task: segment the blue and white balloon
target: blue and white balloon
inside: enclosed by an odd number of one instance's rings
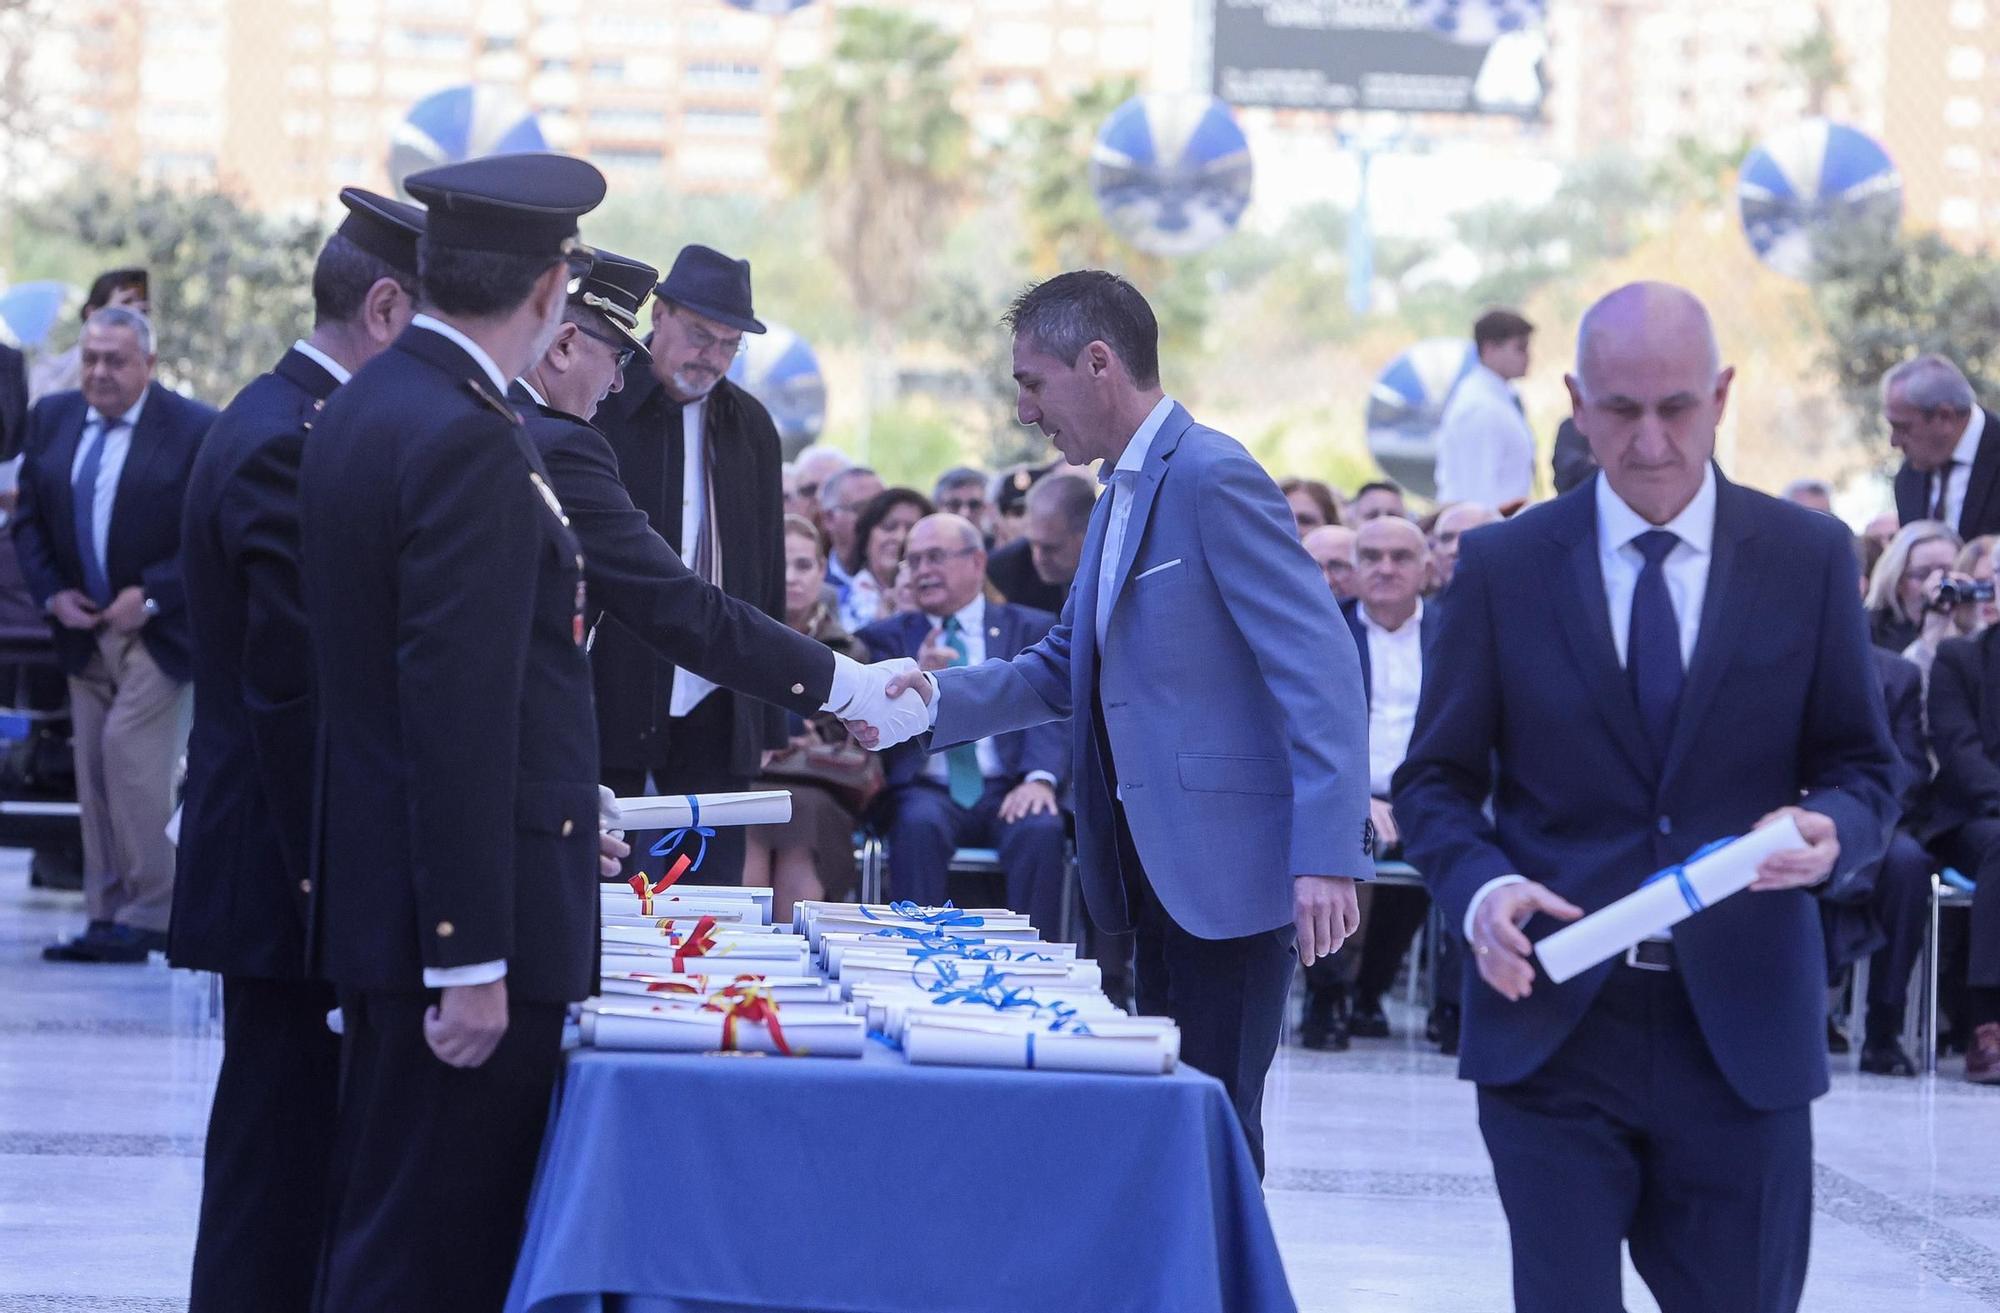
[[[1815,117],[1769,137],[1745,158],[1739,176],[1737,194],[1744,234],[1761,260],[1778,273],[1801,280],[1812,278],[1819,246],[1837,232],[1878,230],[1886,239],[1900,226],[1903,198],[1901,176],[1884,148],[1869,135],[1846,125]]]
[[[42,347],[76,292],[68,285],[58,281],[32,281],[15,285],[0,295],[0,339],[17,348]]]
[[[1546,0],[1405,0],[1405,8],[1433,29],[1454,42],[1471,45],[1488,45],[1505,35],[1541,28],[1546,15]]]
[[[796,332],[772,322],[764,335],[747,335],[748,349],[736,358],[727,375],[731,381],[745,388],[763,404],[771,414],[786,452],[791,452],[817,439],[825,426],[827,393],[823,374],[813,350]]]
[[[405,176],[431,167],[490,155],[545,151],[549,146],[537,119],[524,105],[494,88],[462,84],[435,93],[417,102],[392,134],[389,167],[392,184],[400,190]]]
[[[1187,256],[1210,248],[1236,228],[1252,194],[1252,162],[1247,140],[1225,101],[1197,93],[1153,93],[1131,98],[1108,117],[1093,148],[1089,178],[1105,218],[1126,241],[1151,255]]]
[[[1435,495],[1436,436],[1449,396],[1460,380],[1476,366],[1479,357],[1473,341],[1457,338],[1435,338],[1418,342],[1397,357],[1379,375],[1370,390],[1366,421],[1368,447],[1381,469],[1402,486],[1424,496]]]

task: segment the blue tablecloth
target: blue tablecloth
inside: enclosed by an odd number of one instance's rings
[[[1259,1313],[1295,1310],[1246,1144],[1219,1082],[1186,1068],[1158,1078],[914,1066],[873,1042],[862,1061],[715,1057],[580,1051],[571,1057],[545,1146],[507,1313],[1070,1313]]]

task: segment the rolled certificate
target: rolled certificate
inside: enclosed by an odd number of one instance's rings
[[[1560,984],[1664,931],[1697,912],[1750,886],[1764,858],[1808,846],[1790,816],[1713,848],[1681,866],[1668,868],[1628,895],[1538,941],[1534,950],[1549,978]]]
[[[579,1006],[581,1013],[610,1011],[626,1016],[645,1014],[654,1016],[700,1014],[717,1015],[727,996],[715,995],[696,997],[663,995],[646,998],[628,995],[616,995],[586,999]],[[847,1019],[855,1016],[845,1004],[835,1001],[806,1002],[775,1000],[778,1004],[782,1026],[790,1028],[793,1024]]]
[[[778,1028],[783,1044],[764,1021],[730,1018],[718,1012],[666,1013],[601,1006],[581,1013],[580,1026],[583,1042],[598,1048],[683,1053],[726,1051],[781,1053],[788,1051],[790,1056],[859,1057],[866,1044],[865,1023],[858,1016],[792,1023],[780,1012]]]
[[[634,971],[600,976],[600,994],[655,998],[662,996],[690,999],[702,999],[741,983],[755,983],[782,1005],[795,1002],[839,1002],[839,987],[809,976],[730,975],[704,976],[656,972]]]
[[[666,915],[646,916],[605,913],[600,916],[600,928],[649,929],[685,934],[694,930],[705,917],[722,928],[752,930],[765,929],[755,919],[755,911],[746,904],[743,908],[699,913],[675,910]],[[748,922],[739,918],[748,916]]]
[[[1077,960],[1075,945],[1013,940],[990,940],[973,937],[963,939],[909,940],[886,939],[867,934],[827,932],[820,940],[821,957],[830,974],[837,976],[846,955],[851,952],[898,955],[909,957],[952,956],[973,960],[990,960],[996,962],[1067,962]]]
[[[1063,963],[1002,963],[932,959],[917,961],[885,955],[873,958],[851,953],[844,960],[840,983],[849,997],[856,986],[866,984],[913,984],[921,988],[979,987],[989,983],[1008,988],[1052,986],[1059,988],[1102,989],[1102,975],[1097,962],[1086,960]]]
[[[699,811],[698,824],[703,827],[734,826],[781,823],[791,820],[791,796],[787,790],[760,791],[624,798],[616,799],[620,826],[628,831],[678,829],[696,824],[696,807]]]
[[[946,1014],[911,1016],[904,1036],[904,1049],[910,1063],[922,1065],[954,1065],[1141,1075],[1163,1075],[1173,1071],[1179,1056],[1179,1031],[1166,1019],[1133,1018],[1125,1022],[1090,1023],[1090,1033],[1048,1032],[996,1019]]]

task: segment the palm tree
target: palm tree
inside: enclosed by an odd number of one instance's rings
[[[860,8],[840,11],[838,34],[830,57],[791,76],[779,118],[775,159],[791,186],[817,195],[825,249],[841,272],[867,335],[871,365],[862,424],[864,451],[880,365],[888,358],[890,329],[918,303],[925,264],[948,226],[968,161],[970,126],[953,104],[955,39],[926,21],[898,12]]]

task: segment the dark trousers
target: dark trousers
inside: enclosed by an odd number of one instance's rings
[[[1940,858],[1977,882],[1972,904],[1967,982],[1975,989],[2000,989],[2000,819],[1973,820],[1946,835],[1934,845]]]
[[[1807,1267],[1813,1205],[1810,1106],[1768,1112],[1751,1109],[1733,1091],[1708,1052],[1677,972],[1648,972],[1620,965],[1556,1056],[1519,1085],[1478,1088],[1479,1117],[1511,1232],[1516,1313],[1562,1313],[1621,1309],[1621,1241],[1664,1313],[1793,1313],[1799,1304]]]
[[[600,782],[619,797],[746,791],[752,780],[729,773],[735,710],[732,696],[724,689],[711,693],[685,717],[669,720],[664,764],[652,769],[604,766]],[[684,875],[687,882],[714,885],[741,885],[745,851],[745,829],[740,826],[724,826],[709,837],[700,868]],[[633,849],[620,878],[642,871],[653,877],[661,876],[683,851],[692,859],[701,852],[701,838],[690,834],[677,849],[654,856],[650,850],[665,832],[655,830],[628,833]]]
[[[888,861],[892,896],[935,907],[946,901],[950,860],[956,847],[994,847],[1004,873],[1008,908],[1027,913],[1034,927],[1051,942],[1061,933],[1066,836],[1062,814],[1034,814],[1008,824],[999,818],[1000,805],[1013,786],[1012,780],[987,779],[981,800],[970,809],[955,804],[945,786],[921,779],[896,789],[891,800]]]
[[[230,975],[223,981],[224,1051],[209,1119],[203,1169],[203,1189],[191,1282],[189,1313],[307,1313],[311,1300],[326,1215],[327,1186],[338,1088],[340,1041],[326,1023],[335,1002],[333,988],[321,982],[273,980]]]
[[[1866,1032],[1871,1036],[1894,1036],[1903,1029],[1911,975],[1921,953],[1928,914],[1930,879],[1935,863],[1922,846],[1908,833],[1898,829],[1877,871],[1871,908],[1886,937],[1886,943],[1871,956],[1868,982]]]
[[[495,1052],[479,1068],[459,1069],[439,1061],[425,1042],[421,1021],[437,993],[386,994],[341,992],[346,1030],[330,1223],[319,1290],[321,1313],[385,1313],[390,1310],[432,1313],[497,1313],[504,1303],[522,1238],[526,1207],[561,1057],[562,1005],[517,1002],[509,1007],[509,1028]]]

